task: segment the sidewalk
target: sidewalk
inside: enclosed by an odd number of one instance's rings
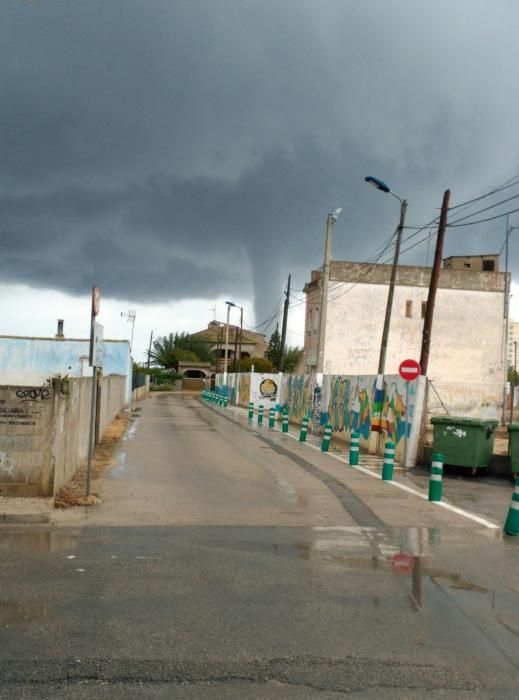
[[[40,524],[49,523],[54,509],[54,498],[30,497],[16,497],[0,496],[0,524]]]

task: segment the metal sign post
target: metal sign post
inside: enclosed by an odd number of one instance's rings
[[[99,312],[100,304],[100,288],[93,286],[92,290],[91,323],[89,365],[93,368],[92,379],[91,406],[87,470],[86,493],[87,498],[90,494],[90,492],[95,433],[96,405],[97,393],[97,371],[98,367],[102,367],[103,351],[103,326],[95,321]]]
[[[406,408],[405,421],[404,446],[403,471],[404,476],[406,476],[408,449],[408,427],[409,423],[408,419],[409,403],[409,385],[411,381],[415,381],[420,376],[421,370],[419,363],[411,359],[403,360],[399,367],[399,375],[406,382],[405,404]]]

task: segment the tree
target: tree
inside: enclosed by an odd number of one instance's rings
[[[293,372],[303,353],[303,349],[296,346],[297,347],[288,347],[285,353],[284,366],[284,372],[290,373]]]
[[[508,367],[508,372],[507,379],[512,385],[517,386],[519,383],[519,371],[516,371],[513,366]]]
[[[178,369],[178,359],[175,350],[175,337],[173,333],[171,333],[167,336],[159,337],[153,341],[153,347],[150,354],[152,364],[161,366],[167,369]]]
[[[240,364],[240,372],[250,372],[253,364],[256,372],[260,372],[269,373],[273,372],[273,367],[272,363],[269,359],[256,357],[247,357],[241,359]]]
[[[278,325],[275,330],[272,334],[269,341],[268,347],[265,353],[266,358],[270,360],[272,364],[276,372],[280,366],[281,362],[281,355],[282,351],[281,344],[281,336],[278,330]]]
[[[211,353],[207,349],[205,341],[199,344],[197,339],[191,339],[187,333],[171,333],[167,336],[164,336],[157,339],[153,342],[153,348],[150,356],[153,364],[164,368],[177,370],[179,361],[211,361],[205,357],[210,357]],[[188,346],[198,349],[202,357]]]
[[[199,337],[195,337],[187,332],[175,333],[174,342],[175,348],[191,352],[195,354],[200,361],[209,362],[213,362],[214,358],[214,353],[211,348],[212,342],[208,340]]]

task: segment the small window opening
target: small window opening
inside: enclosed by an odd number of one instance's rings
[[[405,311],[405,315],[407,318],[411,318],[412,316],[412,300],[407,300],[406,302]]]
[[[421,318],[423,319],[425,318],[427,303],[426,301],[422,301],[421,306]]]
[[[493,260],[483,260],[482,267],[483,271],[494,271],[495,267],[495,261]]]

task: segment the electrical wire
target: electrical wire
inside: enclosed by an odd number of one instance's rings
[[[467,215],[454,220],[450,225],[454,225],[459,222],[467,219],[494,208],[499,206],[505,203],[518,198],[519,194],[516,194],[501,201]]]
[[[449,207],[449,211],[453,211],[460,208],[465,207],[471,204],[482,200],[499,192],[514,186],[519,185],[519,175],[516,175],[512,178],[511,178],[502,185],[497,187],[490,191],[482,195],[466,201],[452,207]],[[515,180],[514,183],[510,181]]]
[[[490,221],[498,219],[519,211],[519,207],[515,209],[511,210],[498,215],[464,223],[448,223],[446,227],[460,227],[469,226]]]

